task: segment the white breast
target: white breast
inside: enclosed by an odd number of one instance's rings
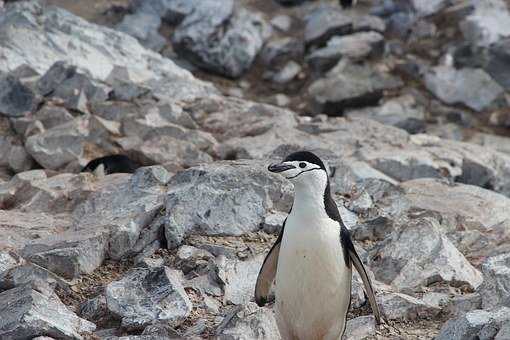
[[[277,319],[282,338],[310,340],[317,339],[339,339],[344,329],[346,315],[350,300],[351,282],[351,271],[345,264],[340,239],[340,225],[325,215],[307,213],[293,209],[287,220],[279,255],[275,290]]]

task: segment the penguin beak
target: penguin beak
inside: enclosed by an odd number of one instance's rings
[[[268,170],[271,172],[278,173],[292,169],[295,169],[295,166],[290,164],[287,164],[281,163],[279,164],[272,164],[268,166]]]

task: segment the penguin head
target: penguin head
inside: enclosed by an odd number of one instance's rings
[[[308,151],[301,151],[290,154],[286,157],[282,163],[272,164],[268,167],[268,170],[275,173],[279,173],[292,182],[295,187],[307,187],[313,190],[317,190],[323,192],[328,183],[328,176],[325,165],[320,158],[313,153]]]

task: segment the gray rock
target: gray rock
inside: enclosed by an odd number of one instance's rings
[[[396,287],[400,290],[411,290],[438,282],[447,282],[453,285],[466,284],[475,289],[483,282],[482,274],[476,270],[441,232],[437,221],[429,218],[423,218],[414,221],[410,221],[409,225],[402,230],[397,230],[378,246],[376,251],[371,254],[369,263],[374,272],[376,279]]]
[[[10,75],[4,75],[0,74],[0,114],[3,114],[9,117],[19,117],[32,112],[36,107],[38,103],[38,99],[32,90],[28,87],[24,85],[17,79]]]
[[[0,249],[12,248],[16,249],[20,249],[31,240],[41,237],[54,235],[70,228],[70,222],[67,216],[54,216],[44,213],[38,212],[34,213],[26,212],[21,212],[13,210],[0,210],[0,232],[3,236],[0,240]]]
[[[280,84],[284,84],[288,83],[296,78],[301,72],[301,66],[297,63],[293,61],[288,61],[290,62],[286,63],[284,67],[275,74],[272,77],[272,81],[275,83]]]
[[[129,254],[134,255],[134,251],[141,251],[140,247],[135,247],[141,238],[141,234],[144,229],[150,229],[151,224],[155,220],[163,205],[165,186],[169,179],[169,173],[160,166],[138,168],[133,175],[121,174],[116,174],[105,177],[99,181],[97,190],[88,197],[86,201],[76,207],[72,215],[75,231],[96,230],[107,230],[111,232],[109,243],[109,249],[108,256],[115,259],[119,259]],[[155,239],[145,239],[143,244],[149,244],[157,238],[157,233],[152,232],[148,234]]]
[[[57,236],[35,240],[26,245],[22,251],[23,257],[45,268],[58,275],[70,280],[76,279],[82,274],[87,274],[93,272],[96,268],[100,266],[106,257],[108,242],[108,235],[102,234],[83,235],[83,233],[62,233]]]
[[[132,159],[143,165],[164,164],[169,167],[170,163],[174,169],[186,168],[203,163],[212,162],[212,157],[198,148],[195,144],[168,136],[159,136],[143,141],[135,137],[121,140],[119,141],[124,151],[130,155]]]
[[[382,55],[384,47],[384,39],[382,35],[376,32],[360,32],[345,36],[334,36],[328,41],[326,46],[316,50],[307,56],[307,61],[315,71],[324,72],[331,68],[342,58],[348,58],[352,60],[361,60],[369,57]]]
[[[491,45],[488,51],[488,59],[487,63],[484,68],[491,77],[508,91],[510,88],[510,74],[508,70],[508,65],[510,65],[510,38],[508,38],[497,42]]]
[[[28,154],[23,146],[13,145],[8,156],[9,168],[16,173],[29,170],[34,166],[34,161],[32,157]]]
[[[510,338],[510,322],[506,322],[500,329],[495,338],[493,339],[496,340],[504,340]]]
[[[1,273],[0,274],[0,291],[7,290],[24,285],[30,285],[34,287],[47,289],[51,290],[57,288],[61,289],[61,291],[68,293],[70,292],[68,282],[44,268],[32,263],[24,263],[9,269]]]
[[[184,275],[194,270],[195,273],[199,273],[204,271],[207,267],[210,260],[214,258],[214,256],[206,250],[193,247],[194,246],[182,245],[178,250],[176,256],[176,264],[179,269],[183,271]]]
[[[478,132],[480,133],[474,133],[467,141],[471,143],[475,143],[510,155],[510,138],[492,134],[484,133]]]
[[[243,307],[237,307],[228,315],[224,318],[217,330],[217,336],[221,339],[230,340],[251,339],[266,340],[281,339],[276,323],[273,311],[267,308],[258,308],[254,303],[250,303]]]
[[[69,163],[82,158],[84,145],[89,134],[89,123],[87,119],[81,118],[77,118],[72,121],[53,128],[42,133],[31,136],[27,139],[26,146],[27,152],[40,164],[45,168],[55,170],[63,167]]]
[[[459,316],[471,311],[478,309],[481,309],[482,305],[482,297],[477,293],[467,294],[453,297],[449,303],[446,307],[446,309],[451,315],[455,316]]]
[[[304,37],[306,45],[310,46],[314,45],[319,46],[324,45],[332,36],[339,35],[343,35],[351,33],[353,29],[353,18],[339,9],[331,6],[321,6],[310,13],[305,19],[305,30]]]
[[[261,52],[260,57],[263,63],[268,66],[273,66],[276,64],[280,64],[286,61],[293,60],[301,60],[304,53],[304,46],[302,42],[298,39],[291,37],[285,37],[283,38],[273,39],[267,42]]]
[[[96,328],[94,324],[78,317],[73,313],[60,301],[56,295],[47,296],[33,289],[29,286],[22,286],[0,293],[0,336],[5,339],[22,339],[33,338],[41,335],[45,335],[60,339],[83,339],[82,333],[86,332],[93,332]]]
[[[7,251],[8,250],[3,250],[1,251],[0,252],[0,275],[4,273],[6,271],[18,266],[22,264],[22,259],[16,253]]]
[[[415,0],[411,0],[412,4],[414,8],[418,15],[419,16],[426,16],[437,13],[438,12],[442,10],[449,5],[453,1],[449,0],[434,0],[423,2],[425,1]]]
[[[223,299],[224,304],[231,304],[240,305],[248,303],[252,298],[256,280],[264,259],[264,255],[259,255],[246,261],[230,260],[224,257],[217,259],[218,275],[223,284],[224,294]]]
[[[167,95],[177,100],[215,92],[211,85],[195,79],[189,72],[178,67],[169,59],[142,47],[135,39],[121,32],[92,24],[55,6],[47,6],[35,1],[13,3],[7,10],[0,25],[0,35],[6,38],[1,41],[3,57],[0,63],[0,71],[11,71],[24,64],[32,66],[39,74],[44,74],[56,61],[65,61],[76,66],[81,70],[89,72],[93,80],[105,81],[116,68],[124,67],[130,80],[135,83],[144,83],[156,85],[153,81],[161,81],[168,84],[165,89]],[[33,44],[25,44],[31,40]]]
[[[275,211],[276,212],[272,212],[265,216],[264,221],[263,227],[264,231],[268,232],[269,233],[278,234],[280,231],[284,221],[289,213],[285,212]]]
[[[106,288],[106,296],[108,308],[111,312],[122,318],[122,326],[131,329],[140,329],[156,321],[163,321],[174,327],[182,323],[191,312],[192,306],[190,301],[180,282],[179,274],[166,267],[160,267],[158,268],[136,268],[127,273],[121,280],[110,283]]]
[[[361,340],[368,339],[376,334],[376,325],[374,316],[369,315],[367,316],[361,316],[347,321],[344,336],[346,339],[353,340]]]
[[[428,292],[424,294],[423,295],[421,299],[423,302],[441,309],[447,305],[449,305],[448,304],[450,300],[448,293]]]
[[[276,16],[272,18],[270,22],[273,27],[283,32],[287,32],[290,28],[292,24],[292,18],[287,15],[282,14],[280,15],[276,15]]]
[[[484,276],[483,284],[480,286],[479,291],[482,297],[482,302],[483,309],[492,308],[501,305],[510,295],[510,253],[508,253],[488,258],[482,265],[482,272]]]
[[[400,80],[389,75],[378,71],[370,66],[362,66],[353,64],[349,62],[341,62],[329,71],[325,78],[316,81],[310,85],[308,91],[313,100],[312,105],[317,113],[323,113],[334,116],[339,115],[347,108],[368,106],[377,104],[382,97],[384,90],[394,89],[399,87],[402,83]]]
[[[437,66],[425,75],[425,84],[428,90],[444,102],[448,104],[462,104],[476,111],[483,111],[497,105],[504,91],[502,87],[498,84],[486,73],[482,69],[466,68],[458,70],[448,66]]]
[[[510,15],[506,3],[501,0],[488,0],[490,1],[476,2],[474,12],[470,15],[462,22],[460,24],[461,29],[466,40],[468,40],[472,45],[484,47],[493,44],[506,37],[510,37]]]
[[[136,13],[124,16],[122,22],[117,25],[116,29],[126,33],[134,37],[145,47],[160,52],[166,43],[165,39],[158,31],[161,24],[161,18],[157,15],[144,12],[134,12]]]
[[[350,110],[345,113],[346,117],[366,118],[375,120],[383,124],[390,125],[403,129],[410,133],[415,133],[422,132],[425,128],[425,111],[423,107],[417,103],[414,97],[410,95],[405,95],[400,97],[386,101],[382,106],[374,108],[369,108],[358,110]]]
[[[169,189],[166,199],[166,222],[165,233],[169,248],[176,247],[182,242],[183,238],[191,234],[216,235],[241,235],[249,231],[257,230],[263,222],[267,209],[275,208],[277,210],[288,211],[290,200],[290,185],[280,177],[267,172],[264,164],[252,161],[243,162],[218,162],[191,168],[173,177],[169,184]],[[239,204],[235,202],[252,202],[249,204]]]
[[[421,319],[425,317],[431,317],[436,316],[440,313],[441,309],[408,295],[397,293],[384,293],[384,294],[377,296],[377,301],[382,313],[384,317],[390,320],[414,320]]]
[[[485,310],[474,310],[458,317],[450,320],[442,327],[436,339],[439,340],[449,340],[480,339],[494,339],[500,328],[510,320],[510,308],[503,307],[499,309]]]
[[[234,2],[230,0],[226,1],[210,0],[206,2],[196,1],[189,2],[193,9],[176,28],[172,36],[172,43],[176,46],[176,50],[184,57],[188,58],[198,65],[210,71],[234,78],[238,77],[248,70],[269,34],[270,28],[263,18],[261,14],[234,6]]]
[[[79,313],[80,317],[93,322],[99,322],[107,316],[108,312],[106,297],[104,295],[100,295],[96,297],[88,300],[82,303],[79,308]]]

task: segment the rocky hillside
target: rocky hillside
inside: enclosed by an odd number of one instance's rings
[[[377,327],[365,299],[360,278],[355,275],[346,339],[510,339],[510,3],[502,0],[372,0],[361,1],[355,8],[342,9],[337,1],[273,0],[0,1],[0,292],[0,339],[86,339],[131,340],[188,339],[279,339],[272,308],[258,308],[252,299],[257,272],[292,203],[292,185],[281,177],[266,171],[267,164],[299,149],[313,150],[327,161],[334,197],[375,284],[377,299],[387,323]],[[122,153],[141,166],[134,172],[103,175],[80,171],[92,158]]]

